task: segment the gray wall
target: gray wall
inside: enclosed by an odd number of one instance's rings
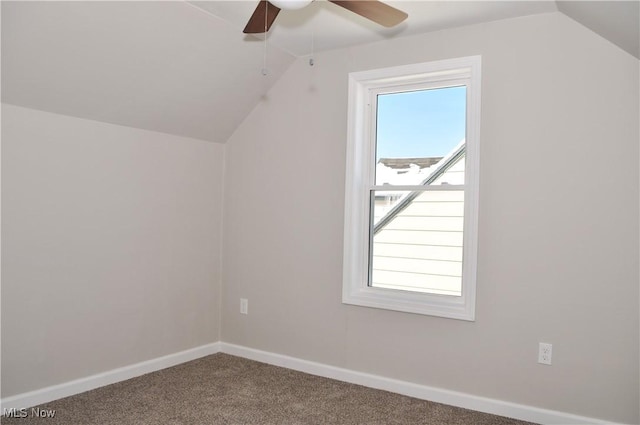
[[[637,423],[639,392],[639,235],[638,60],[559,13],[496,22],[318,54],[313,68],[302,58],[293,65],[229,140],[226,153],[222,341],[422,384],[613,421]],[[474,323],[351,306],[341,304],[344,176],[348,72],[481,53],[483,66],[477,319]],[[538,341],[554,343],[553,367],[536,364]],[[239,315],[239,297],[249,298],[249,315]]]
[[[219,313],[222,179],[224,147],[218,144],[48,113],[2,104],[2,397],[18,394],[173,353],[219,340]]]

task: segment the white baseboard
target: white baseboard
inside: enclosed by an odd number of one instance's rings
[[[28,408],[59,399],[143,375],[213,354],[220,352],[220,343],[216,342],[187,350],[116,369],[41,389],[4,398],[0,402],[0,412],[4,412],[4,409],[19,408]]]
[[[558,425],[615,424],[606,421],[555,411],[493,399],[407,382],[310,361],[223,342],[217,342],[187,350],[61,384],[5,398],[0,401],[0,412],[13,408],[27,408],[139,376],[220,352],[320,376],[431,401],[541,424]]]
[[[616,425],[611,422],[555,411],[462,393],[393,379],[286,356],[227,343],[221,342],[220,350],[224,353],[262,362],[320,376],[409,396],[417,398],[492,414],[541,424],[558,425],[572,425],[601,424]]]

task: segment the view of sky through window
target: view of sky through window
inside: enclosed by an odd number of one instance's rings
[[[378,108],[377,123],[376,162],[383,158],[411,158],[442,157],[449,153],[465,137],[466,105],[466,86],[432,89],[379,95],[377,101]]]

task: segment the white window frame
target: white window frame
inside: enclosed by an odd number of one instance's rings
[[[478,210],[481,64],[481,56],[471,56],[461,58],[349,73],[349,98],[345,201],[343,285],[342,303],[471,321],[475,320]],[[441,295],[372,287],[368,285],[369,276],[370,212],[370,192],[375,170],[376,94],[400,92],[418,88],[441,88],[462,85],[466,85],[466,128],[464,224],[463,239],[462,296]]]

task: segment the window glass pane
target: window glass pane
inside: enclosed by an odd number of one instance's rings
[[[466,127],[466,86],[452,87],[377,95],[376,140],[376,185],[403,185],[442,184],[442,181],[425,183],[430,174],[441,164],[441,160],[449,155],[464,142]]]
[[[464,173],[465,155],[464,144],[458,148],[459,155],[446,157],[436,165],[428,169],[423,173],[419,173],[422,180],[417,184],[424,185],[440,185],[444,184],[455,185],[464,185]],[[407,197],[416,196],[417,192],[402,190],[375,191],[374,203],[372,210],[373,224],[378,225],[381,220],[391,213],[400,205],[408,202]],[[405,183],[411,185],[415,183]]]
[[[462,266],[464,190],[451,190],[421,191],[371,191],[372,212],[371,245],[371,269],[369,279],[370,286],[374,287],[458,296],[461,296],[462,274]]]

